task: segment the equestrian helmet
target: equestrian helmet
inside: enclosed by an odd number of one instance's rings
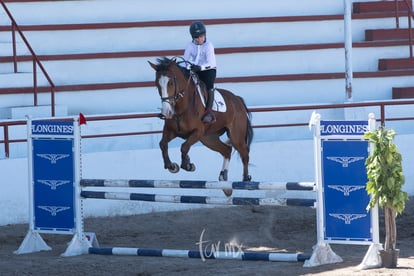
[[[201,22],[199,21],[195,21],[197,22],[193,22],[190,26],[190,33],[193,38],[201,36],[206,34],[206,29],[205,25]]]

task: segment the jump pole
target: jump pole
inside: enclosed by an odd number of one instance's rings
[[[267,206],[294,206],[313,207],[315,203],[315,199],[289,198],[266,198],[244,197],[217,197],[199,196],[177,195],[164,195],[140,193],[118,192],[92,191],[83,191],[79,194],[84,198],[100,199],[121,200],[144,201],[154,202],[175,203],[205,204],[224,205],[244,205]]]
[[[284,262],[303,262],[309,259],[311,255],[310,254],[296,253],[271,253],[249,252],[238,252],[216,251],[194,250],[159,249],[138,248],[118,247],[91,247],[88,254],[109,255],[145,256],[160,257],[191,258],[200,259],[204,260],[209,259],[241,260],[246,261],[261,261]]]
[[[217,181],[205,181],[193,180],[189,181],[177,180],[128,180],[124,179],[116,180],[94,179],[81,179],[79,184],[83,187],[120,187],[147,188],[173,188],[196,189],[223,189],[246,190],[279,190],[302,191],[315,191],[315,182],[254,182],[256,181],[248,182],[239,182]]]

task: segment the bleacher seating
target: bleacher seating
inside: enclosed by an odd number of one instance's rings
[[[215,8],[214,13],[195,8],[193,1],[151,1],[143,7],[140,1],[126,0],[116,0],[116,9],[113,1],[5,1],[19,25],[56,85],[56,104],[65,108],[69,114],[93,114],[156,111],[160,103],[153,84],[154,72],[148,65],[147,60],[153,61],[158,57],[180,55],[189,39],[188,26],[193,20],[202,19],[208,26],[208,37],[216,47],[218,66],[217,86],[229,89],[244,97],[249,106],[276,105],[294,105],[318,103],[340,103],[345,101],[345,70],[343,1],[322,0],[278,1],[209,1],[209,5]],[[366,12],[369,3],[359,6],[355,2],[352,25],[353,39],[353,101],[387,100],[392,98],[393,87],[414,86],[414,69],[398,70],[379,70],[379,60],[406,58],[409,50],[405,40],[366,40],[367,30],[395,28],[395,19],[393,13],[388,11]],[[12,73],[12,47],[8,19],[0,12],[0,109],[32,105],[32,63],[22,42],[18,41],[19,74]],[[39,71],[38,84],[42,93],[40,99],[41,106],[51,104],[46,81]],[[0,112],[0,116],[7,117],[8,112]],[[401,20],[402,27],[406,27],[406,20]]]

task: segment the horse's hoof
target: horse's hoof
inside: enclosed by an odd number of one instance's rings
[[[181,168],[187,171],[191,171],[189,172],[195,171],[196,168],[194,164],[193,163],[189,163],[185,165],[181,165]]]
[[[172,173],[176,173],[178,172],[180,168],[179,168],[178,164],[174,163],[173,162],[169,168],[168,166],[168,170]]]
[[[224,189],[222,190],[224,194],[228,197],[230,197],[232,195],[232,191],[234,190],[231,189]]]
[[[251,176],[249,175],[243,177],[243,181],[248,182],[252,181],[251,180]]]
[[[227,181],[228,179],[228,170],[222,170],[220,173],[219,177],[219,181]]]

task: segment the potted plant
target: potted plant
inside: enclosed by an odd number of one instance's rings
[[[387,130],[380,126],[377,130],[364,133],[364,138],[368,139],[373,144],[374,148],[371,154],[366,160],[365,165],[366,165],[368,181],[366,187],[367,192],[371,197],[367,209],[374,207],[377,203],[383,208],[384,212],[385,235],[384,250],[380,252],[383,267],[396,267],[399,253],[399,251],[396,247],[397,232],[396,225],[396,216],[402,213],[405,208],[405,201],[408,200],[408,194],[402,190],[405,179],[402,169],[402,157],[393,141],[396,134],[394,130]]]

